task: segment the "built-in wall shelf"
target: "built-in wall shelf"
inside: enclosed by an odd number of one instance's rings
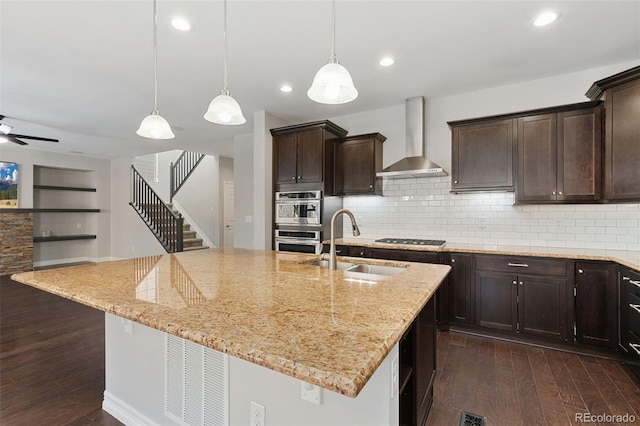
[[[33,188],[39,190],[51,190],[70,191],[93,192],[97,192],[96,188],[79,187],[65,186],[40,185],[33,185]]]
[[[100,209],[93,209],[71,208],[34,208],[32,212],[47,213],[95,213],[100,212]]]
[[[34,237],[33,240],[34,243],[50,242],[59,241],[86,240],[95,239],[98,237],[96,235],[84,234],[78,234],[76,235],[61,235],[45,237]]]
[[[57,264],[97,258],[99,221],[101,209],[96,171],[61,168],[34,165],[33,192],[33,248],[34,264]]]

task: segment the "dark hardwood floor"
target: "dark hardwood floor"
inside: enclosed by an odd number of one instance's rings
[[[593,415],[620,415],[629,414],[635,417],[635,423],[606,422],[606,424],[640,424],[640,381],[619,361],[554,350],[453,332],[438,332],[437,371],[434,402],[427,424],[431,426],[450,425],[459,425],[462,410],[485,417],[486,425],[564,425],[581,424],[575,417],[575,413],[589,413]]]
[[[0,424],[4,426],[23,425],[61,425],[72,424],[76,426],[93,424],[110,425],[120,425],[115,419],[101,410],[104,386],[104,313],[57,296],[11,281],[9,276],[0,276]]]
[[[431,426],[459,425],[461,412],[465,411],[485,417],[487,425],[576,425],[575,413],[622,415],[628,413],[635,416],[635,424],[640,424],[640,382],[618,361],[541,348],[454,332],[439,332],[434,403],[427,424]],[[119,422],[100,408],[104,389],[104,313],[12,281],[5,276],[0,278],[0,422],[2,426],[27,425],[118,426]]]

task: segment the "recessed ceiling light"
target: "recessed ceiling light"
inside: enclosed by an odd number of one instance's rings
[[[536,26],[544,26],[549,24],[553,22],[558,18],[558,14],[554,12],[548,11],[542,13],[537,16],[534,22],[535,27]]]
[[[387,67],[393,65],[395,61],[394,60],[393,58],[389,57],[384,57],[379,61],[379,65],[385,67]]]
[[[293,91],[293,88],[290,86],[285,84],[281,86],[280,90],[285,93],[289,93]]]
[[[171,21],[171,25],[176,29],[182,31],[189,31],[193,28],[191,24],[186,18],[182,17],[173,17]]]

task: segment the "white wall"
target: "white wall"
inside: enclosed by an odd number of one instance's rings
[[[136,212],[129,204],[131,200],[131,166],[133,162],[132,156],[111,160],[111,174],[110,178],[112,187],[111,202],[112,219],[111,224],[111,257],[118,259],[165,254],[165,250],[149,230]]]
[[[226,220],[224,216],[224,181],[234,181],[234,161],[232,158],[220,156],[218,159],[219,164],[218,197],[215,207],[215,214],[218,226],[218,242],[217,247],[224,247],[224,231]]]
[[[242,248],[253,248],[253,209],[254,187],[253,146],[253,134],[246,134],[234,138],[234,174],[233,178],[235,186],[234,221],[235,219],[234,243],[235,247]]]
[[[253,165],[254,171],[253,212],[253,248],[271,250],[273,238],[273,214],[272,210],[273,196],[273,170],[272,163],[273,159],[272,150],[273,144],[270,129],[292,124],[284,119],[263,111],[259,111],[254,114],[254,134]]]
[[[96,216],[95,222],[91,221],[98,237],[95,241],[89,243],[93,248],[88,252],[86,251],[87,241],[70,241],[62,243],[44,243],[58,245],[58,254],[47,254],[49,261],[55,263],[64,262],[67,257],[66,251],[75,253],[84,249],[84,256],[93,261],[107,259],[110,255],[110,248],[111,244],[110,233],[111,210],[110,205],[111,190],[110,167],[110,160],[92,158],[78,155],[55,153],[34,149],[30,147],[12,146],[14,144],[1,144],[0,149],[0,161],[17,163],[19,167],[19,182],[18,195],[20,208],[32,208],[34,199],[33,185],[34,181],[34,167],[39,165],[48,167],[95,171],[96,191],[95,197],[96,207],[100,209],[101,213],[89,213]],[[77,258],[77,254],[71,254],[72,257]]]

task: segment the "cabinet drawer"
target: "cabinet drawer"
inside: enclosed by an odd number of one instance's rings
[[[630,270],[622,270],[621,277],[622,282],[625,286],[626,291],[631,295],[635,295],[636,297],[640,298],[640,274]],[[623,288],[620,289],[623,290]]]
[[[475,260],[477,270],[484,270],[500,272],[507,272],[519,274],[538,274],[550,276],[566,276],[567,272],[567,260],[526,257],[498,256],[486,255],[476,255]]]
[[[628,327],[629,331],[633,332],[640,337],[640,298],[634,294],[630,294],[628,300],[627,308],[628,310]]]

